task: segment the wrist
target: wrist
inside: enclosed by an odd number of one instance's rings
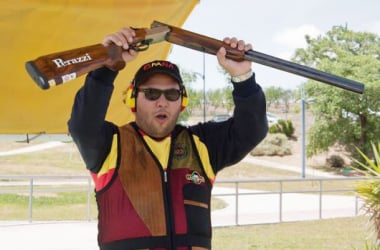
[[[118,71],[114,71],[110,69],[107,67],[102,67],[100,68],[90,72],[89,74],[93,80],[94,79],[96,81],[101,83],[102,84],[107,85],[111,84],[112,85],[114,81],[118,74]]]
[[[237,83],[242,82],[248,80],[251,76],[252,78],[253,73],[251,69],[249,71],[243,74],[235,76],[231,76],[231,81],[235,83]]]

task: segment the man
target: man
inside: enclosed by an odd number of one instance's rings
[[[211,232],[210,209],[211,191],[217,172],[227,166],[237,163],[263,139],[267,132],[266,107],[265,98],[260,86],[256,84],[250,61],[236,62],[225,58],[226,49],[221,47],[217,54],[217,58],[220,64],[232,77],[235,110],[232,118],[224,122],[199,124],[186,128],[176,124],[179,114],[187,106],[187,95],[177,66],[167,61],[154,61],[141,66],[127,92],[126,100],[135,115],[135,122],[119,127],[105,120],[105,116],[113,89],[113,83],[117,73],[124,65],[117,64],[102,68],[89,73],[83,87],[77,94],[69,123],[69,130],[82,155],[88,169],[91,173],[94,181],[99,214],[98,231],[98,242],[101,249],[175,249],[179,250],[198,249],[211,249]],[[117,44],[125,50],[122,55],[124,62],[128,63],[137,57],[138,53],[128,46],[135,35],[133,29],[125,28],[104,38],[103,45]],[[226,47],[230,46],[243,51],[251,49],[251,45],[235,38],[225,38],[224,42]]]

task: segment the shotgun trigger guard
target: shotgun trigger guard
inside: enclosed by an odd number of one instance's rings
[[[150,44],[152,40],[153,39],[148,39],[150,40],[144,40],[131,46],[132,49],[138,52],[145,51],[148,49],[149,49]]]

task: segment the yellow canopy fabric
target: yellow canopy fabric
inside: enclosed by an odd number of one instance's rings
[[[103,40],[104,36],[119,30],[122,26],[143,27],[149,27],[153,20],[160,21],[175,26],[181,27],[199,0],[115,0],[111,1],[99,0],[2,0],[0,4],[0,29],[3,37],[0,39],[1,69],[0,114],[0,134],[67,133],[67,125],[76,91],[83,85],[84,76],[58,86],[45,90],[40,89],[25,71],[25,62],[32,60],[40,56],[99,43]],[[166,42],[152,45],[148,51],[140,53],[138,59],[128,65],[119,75],[115,83],[115,89],[106,118],[118,124],[122,124],[133,119],[131,112],[122,102],[122,93],[129,83],[138,67],[145,62],[156,59],[165,59],[170,49],[170,44]]]

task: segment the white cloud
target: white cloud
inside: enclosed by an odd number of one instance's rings
[[[306,46],[305,35],[308,35],[314,38],[321,34],[323,32],[316,27],[312,25],[301,25],[301,26],[294,28],[285,29],[285,30],[278,33],[274,35],[274,42],[287,47],[288,49],[305,48]]]
[[[374,34],[380,35],[380,21],[374,21],[376,22],[372,22],[366,25],[364,26],[366,26],[366,30],[369,32],[376,33]]]

